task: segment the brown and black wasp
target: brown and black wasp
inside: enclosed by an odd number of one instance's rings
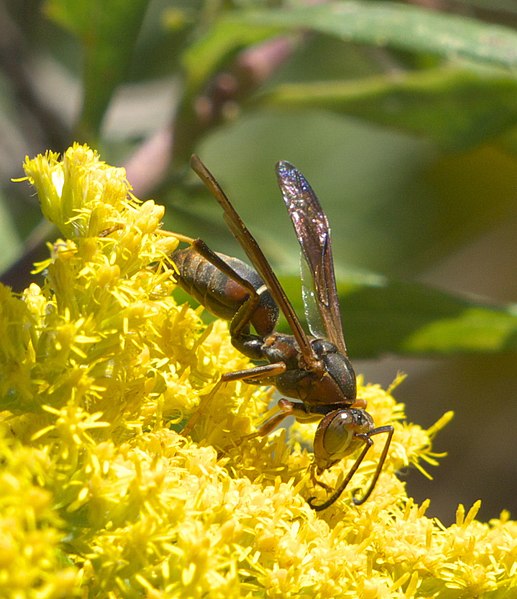
[[[221,382],[240,380],[253,384],[274,385],[285,398],[279,399],[277,411],[256,431],[259,436],[268,434],[288,416],[293,416],[300,422],[319,422],[314,439],[314,470],[319,474],[362,446],[362,450],[344,480],[325,502],[315,505],[313,496],[308,502],[314,510],[322,510],[333,504],[346,488],[373,443],[372,436],[383,433],[387,435],[383,450],[369,486],[361,497],[354,496],[353,501],[357,506],[366,501],[374,489],[386,458],[393,433],[392,425],[375,427],[372,417],[365,411],[366,401],[356,398],[356,380],[343,335],[331,247],[330,230],[327,219],[314,192],[303,175],[288,162],[280,161],[276,167],[278,183],[297,236],[306,265],[304,279],[304,298],[311,335],[306,333],[287,296],[264,254],[214,177],[195,154],[191,160],[191,166],[222,207],[227,224],[249,258],[253,268],[236,258],[213,252],[202,240],[185,238],[191,245],[186,249],[176,250],[171,256],[177,267],[178,284],[215,315],[229,321],[232,344],[241,352],[253,360],[266,363],[249,369],[223,374]],[[280,310],[285,317],[293,334],[285,334],[275,331]]]

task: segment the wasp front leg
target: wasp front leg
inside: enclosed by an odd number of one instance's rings
[[[318,486],[329,492],[333,490],[331,486],[325,483],[319,479],[317,475],[321,475],[315,460],[313,460],[310,466],[310,479],[313,485],[314,486]]]
[[[302,413],[305,417],[307,414],[303,404],[300,402],[294,402],[283,398],[278,401],[277,406],[269,411],[265,421],[256,432],[248,436],[248,439],[265,436],[269,434],[286,418],[293,415],[296,419]]]

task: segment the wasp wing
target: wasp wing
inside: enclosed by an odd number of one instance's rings
[[[319,338],[328,338],[325,324],[323,321],[318,305],[318,299],[315,287],[314,278],[304,257],[301,251],[299,255],[301,282],[302,282],[302,296],[306,320],[309,330],[314,337]]]
[[[322,324],[326,338],[337,346],[340,351],[346,354],[346,346],[343,333],[332,254],[329,224],[316,195],[302,173],[287,161],[280,161],[276,167],[278,183],[292,222],[314,285],[307,285],[307,277],[302,275],[304,290],[303,295],[306,312],[310,319],[312,310],[311,304],[315,299],[319,315],[319,320]]]
[[[232,233],[240,244],[260,276],[268,288],[274,300],[283,313],[297,342],[306,364],[311,367],[318,361],[310,342],[291,304],[270,265],[255,239],[245,225],[228,198],[212,174],[197,155],[192,155],[191,160],[191,166],[218,202],[223,209],[225,219]]]

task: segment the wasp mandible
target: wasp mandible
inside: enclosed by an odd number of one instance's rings
[[[222,374],[221,382],[240,380],[253,384],[274,385],[284,397],[278,401],[278,411],[259,428],[256,435],[267,435],[288,416],[294,416],[298,422],[319,422],[314,439],[314,469],[318,475],[362,446],[362,450],[345,478],[324,503],[315,504],[313,496],[307,501],[317,511],[325,509],[337,500],[348,485],[373,443],[372,436],[386,432],[386,439],[378,464],[368,487],[361,497],[353,496],[354,504],[359,505],[365,502],[373,491],[385,461],[394,430],[392,425],[375,427],[372,417],[366,411],[366,401],[356,398],[356,380],[344,339],[334,270],[328,221],[314,192],[304,176],[290,163],[281,160],[276,166],[278,183],[299,242],[306,267],[304,277],[304,301],[307,313],[313,311],[309,323],[311,335],[306,333],[285,292],[258,244],[213,176],[199,158],[194,154],[190,165],[223,209],[225,221],[250,260],[253,268],[237,258],[214,252],[201,240],[185,238],[190,244],[188,248],[175,251],[171,256],[178,269],[178,284],[216,316],[228,320],[232,343],[239,351],[253,360],[266,363],[249,369]],[[292,333],[285,334],[275,331],[280,310],[285,317]]]

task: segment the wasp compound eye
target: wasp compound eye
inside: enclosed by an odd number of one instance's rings
[[[315,459],[319,471],[323,470],[350,454],[363,442],[362,436],[366,434],[373,429],[373,420],[370,415],[363,410],[352,408],[344,408],[330,412],[322,419],[316,432],[314,447]]]

